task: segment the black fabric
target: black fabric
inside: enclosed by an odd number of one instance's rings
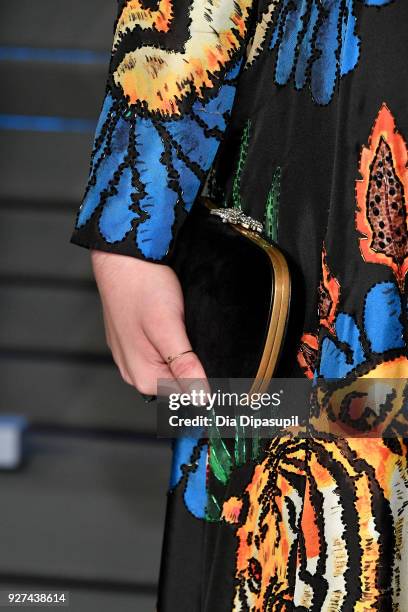
[[[158,611],[163,612],[192,612],[201,609],[203,566],[203,550],[205,533],[207,525],[190,514],[185,507],[183,502],[184,480],[176,489],[168,494],[162,561],[160,575],[160,585],[158,601]],[[167,550],[174,551],[171,563],[168,563]]]
[[[106,189],[93,189],[100,175],[93,174],[75,239],[84,245],[165,262],[180,225],[210,171],[209,194],[218,205],[239,206],[245,213],[271,226],[271,234],[289,262],[293,291],[289,327],[277,376],[306,376],[324,384],[334,379],[322,406],[326,407],[337,390],[339,398],[352,397],[359,377],[394,380],[385,416],[372,439],[349,435],[348,439],[310,437],[305,441],[286,436],[265,441],[257,457],[239,436],[225,444],[214,436],[207,445],[186,439],[175,442],[160,590],[159,612],[304,612],[369,610],[405,612],[408,608],[405,580],[408,550],[408,446],[400,431],[407,427],[408,365],[408,304],[406,279],[408,271],[408,73],[407,0],[260,0],[254,3],[236,0],[233,26],[215,34],[197,63],[196,45],[186,41],[191,54],[178,65],[179,56],[173,51],[185,38],[186,20],[179,21],[183,35],[167,42],[168,53],[158,57],[151,46],[134,69],[130,61],[113,75],[120,82],[123,71],[132,72],[122,86],[140,82],[129,90],[146,121],[115,99],[106,131],[122,125],[128,154]],[[197,207],[181,228],[183,245],[173,264],[185,289],[187,331],[210,376],[246,376],[258,357],[264,331],[269,287],[262,258],[235,238],[205,232],[209,219],[196,223]],[[223,3],[209,2],[202,21],[191,12],[194,34],[213,26],[212,19]],[[152,26],[136,30],[150,42],[161,43],[164,24],[160,13]],[[116,192],[126,166],[132,171],[132,204]],[[178,81],[163,84],[161,77],[174,59]],[[372,414],[362,400],[355,408],[357,422]],[[219,64],[215,58],[232,39],[236,42]],[[251,32],[249,15],[256,15],[255,33],[247,48]],[[106,150],[107,160],[115,167],[117,150]],[[393,385],[406,384],[402,396]],[[99,218],[106,220],[104,239]],[[233,64],[245,54],[243,67]],[[120,159],[124,144],[116,141]],[[218,508],[216,521],[208,509]],[[127,38],[134,45],[136,33]],[[149,137],[155,145],[148,151]]]
[[[279,213],[279,246],[290,260],[294,289],[300,293],[293,301],[296,305],[296,334],[301,329],[315,329],[319,324],[318,291],[321,275],[322,244],[325,244],[338,275],[339,285],[347,285],[347,304],[360,304],[373,282],[389,277],[385,266],[367,266],[361,256],[355,228],[356,201],[355,196],[355,181],[360,178],[359,163],[362,147],[367,144],[375,120],[384,102],[396,119],[399,132],[408,139],[408,64],[405,60],[407,37],[402,31],[408,23],[408,2],[395,1],[392,5],[379,9],[367,9],[356,2],[361,59],[353,73],[342,78],[330,103],[324,106],[315,103],[308,88],[297,92],[292,85],[277,87],[270,81],[275,69],[276,53],[263,53],[251,67],[242,73],[238,87],[231,123],[216,160],[217,188],[223,192],[228,205],[232,204],[236,162],[239,156],[240,137],[249,118],[252,126],[247,156],[240,183],[241,197],[246,212],[262,221],[270,183],[277,166],[282,171]],[[282,374],[291,372],[297,366],[293,358],[282,360]]]
[[[267,51],[273,33],[271,28],[255,61],[241,73],[230,123],[216,157],[211,196],[231,207],[239,196],[244,212],[263,221],[276,171],[280,169],[278,244],[289,261],[293,288],[291,317],[277,375],[291,377],[344,378],[341,383],[347,391],[361,375],[407,379],[408,341],[406,274],[408,228],[406,158],[408,131],[408,79],[407,46],[408,2],[396,1],[377,8],[362,2],[351,3],[356,17],[355,28],[360,40],[359,55],[354,69],[336,81],[330,101],[318,104],[309,85],[297,91],[291,77],[286,85],[275,84],[278,49]],[[297,445],[284,438],[266,445],[258,462],[236,466],[224,491],[223,519],[217,524],[206,523],[205,548],[201,532],[196,542],[208,571],[200,606],[190,605],[191,612],[236,612],[355,610],[358,606],[386,612],[393,609],[403,612],[408,605],[402,586],[407,543],[399,537],[406,527],[408,502],[406,441],[393,436],[368,441],[353,438],[325,444],[312,440]],[[221,367],[217,341],[207,347],[203,338],[204,354],[210,354],[206,367],[218,377]],[[189,258],[190,269],[197,269],[200,251],[192,239]],[[165,564],[171,565],[177,552],[177,536],[173,533],[174,547],[165,548]],[[198,330],[189,322],[191,336],[202,336],[209,323],[203,308],[204,327]],[[240,517],[234,522],[229,514],[234,503]],[[205,485],[213,492],[211,465]],[[285,4],[288,13],[299,7],[298,2]],[[376,525],[370,536],[363,535],[367,525]],[[168,597],[169,609],[177,610],[176,601]],[[357,193],[366,179],[367,185],[363,197]],[[396,413],[401,417],[405,407],[395,404]],[[343,581],[334,597],[338,576]],[[366,238],[360,227],[363,218]],[[383,141],[375,140],[381,130]]]

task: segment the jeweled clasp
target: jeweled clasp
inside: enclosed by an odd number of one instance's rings
[[[220,217],[223,223],[229,223],[235,225],[239,225],[246,229],[257,232],[258,233],[262,233],[264,228],[262,223],[245,214],[241,210],[234,208],[215,208],[210,210],[210,214]]]

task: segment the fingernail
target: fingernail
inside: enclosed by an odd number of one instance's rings
[[[192,383],[191,382],[188,386],[189,393],[191,397],[192,404],[198,406],[205,406],[208,402],[208,398],[209,388],[206,384],[204,380],[199,380]]]

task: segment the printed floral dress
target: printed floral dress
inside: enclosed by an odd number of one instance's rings
[[[73,241],[79,245],[165,263],[178,231],[205,184],[219,205],[235,206],[268,225],[268,237],[277,242],[289,261],[294,289],[291,319],[278,375],[338,380],[343,394],[360,378],[404,379],[408,376],[406,275],[408,268],[408,1],[399,0],[120,0],[106,96],[97,129],[87,192],[77,218]],[[264,444],[260,453],[236,454],[230,444],[182,439],[175,444],[169,496],[158,608],[159,612],[296,611],[408,611],[408,487],[407,442],[398,429],[408,410],[405,389],[395,397],[387,418],[378,422],[379,437],[275,439]]]

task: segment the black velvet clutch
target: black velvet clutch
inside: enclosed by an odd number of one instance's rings
[[[276,246],[263,239],[260,224],[232,209],[215,209],[211,202],[204,199],[196,203],[180,231],[169,263],[178,275],[184,294],[186,328],[193,348],[201,360],[209,378],[244,378],[253,379],[252,392],[265,390],[275,370],[283,342],[289,309],[290,295],[290,279],[286,259]],[[223,217],[229,218],[223,222]]]

